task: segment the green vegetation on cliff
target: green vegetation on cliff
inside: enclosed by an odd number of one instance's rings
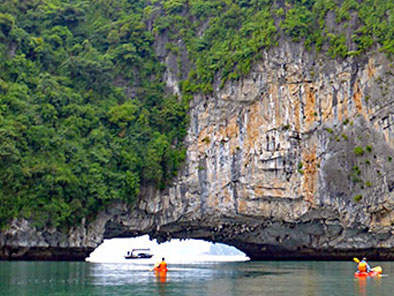
[[[184,156],[184,150],[181,145],[186,129],[186,105],[173,96],[165,96],[161,77],[164,69],[154,54],[152,33],[147,30],[143,21],[144,1],[56,1],[29,0],[21,1],[6,0],[0,4],[0,211],[1,225],[16,215],[35,220],[37,226],[51,225],[69,225],[94,214],[109,201],[118,199],[132,202],[138,194],[141,184],[152,183],[161,188],[175,173]]]
[[[325,52],[333,59],[359,55],[375,46],[389,55],[394,54],[394,2],[385,0],[170,0],[164,1],[118,0],[5,0],[0,3],[0,225],[5,225],[12,217],[23,217],[33,220],[37,226],[53,225],[69,226],[85,217],[92,217],[106,204],[114,200],[135,201],[142,185],[151,184],[162,189],[176,173],[185,156],[182,143],[187,127],[188,98],[195,92],[211,92],[215,79],[222,83],[230,79],[237,79],[249,72],[252,64],[262,57],[262,50],[279,44],[281,37],[303,43],[307,49]],[[165,48],[178,56],[178,65],[181,71],[185,62],[180,53],[186,49],[191,68],[181,83],[183,99],[165,94],[162,78],[165,69],[154,51],[154,41],[167,34],[169,42]]]
[[[183,82],[183,92],[192,93],[196,91],[211,92],[215,78],[220,77],[222,83],[229,79],[237,79],[248,72],[252,64],[261,57],[262,50],[279,44],[280,38],[286,38],[296,42],[301,42],[309,50],[321,51],[328,54],[332,58],[343,58],[360,55],[376,45],[383,51],[389,55],[394,55],[394,2],[385,0],[244,0],[214,0],[210,1],[200,0],[169,0],[163,1],[163,10],[154,5],[146,7],[145,11],[156,17],[154,30],[158,33],[169,32],[170,39],[176,41],[182,38],[194,66],[187,80]]]

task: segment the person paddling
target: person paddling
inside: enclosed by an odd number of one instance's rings
[[[358,273],[363,272],[369,273],[371,270],[371,269],[368,263],[367,262],[367,258],[364,257],[358,264],[358,269],[357,271]]]
[[[166,273],[167,269],[167,263],[165,262],[165,258],[163,257],[161,262],[156,264],[154,268],[155,271],[165,271]]]

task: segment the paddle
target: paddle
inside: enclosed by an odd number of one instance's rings
[[[355,263],[360,263],[360,260],[358,258],[354,257],[353,260]]]

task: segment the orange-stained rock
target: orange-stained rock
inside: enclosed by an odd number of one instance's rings
[[[316,154],[316,149],[313,145],[311,148],[308,148],[302,152],[304,178],[303,183],[303,191],[305,196],[305,200],[313,205],[315,202],[314,198],[317,193],[317,164],[318,162]]]
[[[305,126],[306,130],[310,129],[310,128],[313,124],[315,121],[318,114],[317,113],[315,97],[315,92],[314,87],[310,84],[306,84],[304,85],[305,95]]]
[[[361,92],[359,85],[360,84],[356,81],[354,84],[354,93],[353,98],[356,108],[357,112],[359,113],[363,113],[362,95]]]

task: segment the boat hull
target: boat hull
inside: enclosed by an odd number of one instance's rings
[[[376,266],[378,267],[374,267],[370,272],[355,272],[354,276],[358,278],[373,277],[380,276],[382,272],[382,268],[380,266]]]
[[[153,255],[145,255],[141,256],[124,256],[125,259],[148,259],[153,257]]]

